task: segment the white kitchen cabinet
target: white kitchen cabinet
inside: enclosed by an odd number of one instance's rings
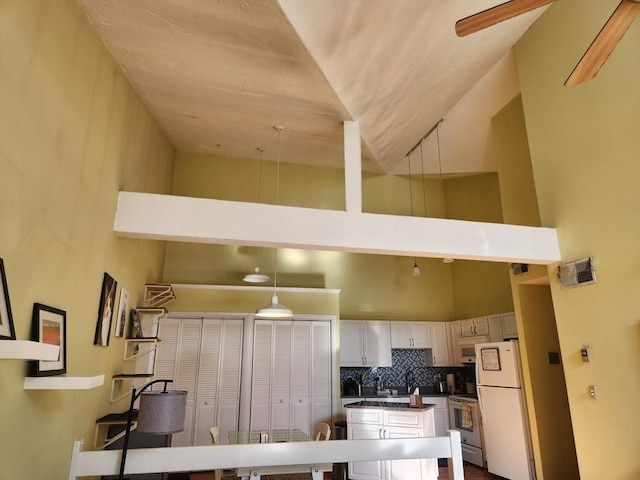
[[[516,317],[514,312],[509,312],[501,314],[502,327],[503,331],[503,339],[517,339],[518,337]]]
[[[450,325],[446,322],[430,322],[429,324],[431,340],[431,350],[432,362],[431,366],[437,367],[444,366],[451,366],[453,363],[450,347]]]
[[[162,319],[159,327],[163,339],[158,348],[156,357],[154,378],[173,379],[172,389],[187,391],[187,404],[184,430],[172,436],[172,446],[210,445],[211,441],[209,431],[210,426],[219,425],[222,443],[227,437],[227,432],[238,428],[243,325],[242,320],[228,319]]]
[[[450,424],[448,406],[448,397],[444,396],[437,396],[435,397],[422,397],[423,404],[434,404],[434,420],[436,436],[446,436],[446,431],[450,428]]]
[[[428,322],[390,322],[391,340],[391,348],[414,349],[422,349],[431,348],[432,342],[430,330]]]
[[[347,439],[416,438],[435,435],[433,409],[421,410],[407,410],[371,408],[353,408],[347,407]],[[350,480],[436,480],[438,473],[436,459],[407,459],[405,460],[386,460],[363,462],[349,462],[348,467]]]
[[[489,342],[503,342],[503,334],[502,319],[500,314],[486,316],[489,328]]]
[[[487,317],[479,317],[475,318],[460,320],[461,332],[461,337],[488,336],[489,334],[489,325]]]
[[[330,323],[321,321],[256,320],[255,325],[250,424],[251,430],[264,430],[298,428],[308,434],[312,433],[313,426],[316,422],[329,420],[331,416],[331,372]]]
[[[367,321],[341,320],[340,325],[340,366],[345,367],[359,367],[363,366],[374,367],[392,367],[391,350],[390,327],[388,321]]]

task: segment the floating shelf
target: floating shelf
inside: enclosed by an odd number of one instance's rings
[[[96,422],[96,429],[94,437],[94,447],[97,451],[103,449],[125,436],[126,432],[126,428],[122,431],[110,437],[108,435],[109,427],[113,425],[126,425],[127,423],[128,412],[121,413],[112,413],[100,418]],[[132,414],[132,420],[133,420],[130,431],[136,430],[137,422],[138,411],[134,410]]]
[[[133,374],[121,374],[112,376],[112,381],[110,397],[110,402],[115,402],[121,399],[126,397],[131,394],[132,388],[125,390],[123,385],[125,381],[132,381],[138,379],[148,378],[152,378],[154,374],[152,373],[137,373]]]
[[[23,388],[26,390],[52,390],[75,389],[90,389],[98,387],[104,384],[104,375],[97,375],[99,376],[87,377],[75,377],[59,376],[37,377],[26,377],[24,380],[24,384]]]
[[[172,286],[169,284],[145,284],[144,303],[145,307],[158,307],[166,305],[176,299]]]
[[[24,340],[2,340],[0,343],[0,359],[42,360],[45,361],[53,361],[58,359],[60,347],[57,345],[53,345],[39,342]]]
[[[130,360],[147,354],[157,349],[158,348],[158,344],[161,340],[156,337],[144,337],[140,338],[129,338],[125,339],[125,347],[124,360]],[[135,351],[135,346],[143,343],[149,344],[145,348],[141,348]]]

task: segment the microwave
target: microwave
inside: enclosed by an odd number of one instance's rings
[[[478,336],[472,337],[458,338],[457,351],[457,357],[460,363],[467,364],[472,363],[476,363],[475,345],[481,343],[488,343],[490,340],[488,336]]]

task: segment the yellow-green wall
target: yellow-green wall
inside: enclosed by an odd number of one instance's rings
[[[27,364],[20,360],[0,360],[0,478],[15,480],[50,480],[67,478],[73,440],[84,438],[91,449],[95,420],[108,412],[126,410],[129,401],[109,404],[110,375],[122,372],[123,339],[111,337],[110,347],[93,346],[93,341],[103,272],[111,274],[130,293],[132,306],[141,300],[144,283],[160,279],[165,243],[116,239],[112,229],[118,190],[169,193],[174,153],[149,113],[84,19],[74,1],[2,0],[0,10],[0,256],[4,259],[17,339],[30,339],[31,313],[35,301],[67,311],[67,376],[92,376],[105,374],[105,386],[89,390],[22,390]]]
[[[557,331],[550,290],[547,267],[531,265],[528,274],[510,276],[518,327],[525,388],[531,425],[532,443],[538,479],[557,479],[569,480],[579,478],[563,368],[561,364],[549,364],[548,352],[560,353]],[[540,225],[540,220],[534,184],[522,103],[519,95],[492,117],[492,129],[497,148],[501,197],[505,220],[512,224]],[[527,282],[543,283],[531,285]]]
[[[597,284],[564,290],[554,279],[554,266],[550,266],[551,290],[565,375],[580,474],[582,480],[633,479],[640,477],[640,412],[636,400],[640,395],[640,138],[640,22],[636,19],[594,80],[578,86],[564,87],[563,82],[619,2],[614,0],[564,1],[553,3],[515,47],[533,170],[542,225],[557,228],[563,263],[591,255],[595,259]],[[582,363],[579,349],[590,346],[592,363]],[[597,385],[597,401],[588,397],[588,385]]]

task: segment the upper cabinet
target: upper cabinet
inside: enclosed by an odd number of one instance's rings
[[[450,345],[450,324],[446,322],[430,322],[431,344],[432,366],[437,367],[455,365],[451,354]]]
[[[460,321],[461,331],[461,336],[464,337],[485,336],[489,336],[489,323],[487,317],[480,317],[476,318],[466,319]]]
[[[509,312],[501,314],[501,319],[504,339],[517,339],[518,336],[515,313],[513,312]]]
[[[390,322],[391,332],[391,348],[416,349],[424,349],[432,347],[432,342],[429,322]]]
[[[340,321],[340,365],[344,367],[391,367],[391,349],[390,326],[388,321],[365,321],[344,320]]]

